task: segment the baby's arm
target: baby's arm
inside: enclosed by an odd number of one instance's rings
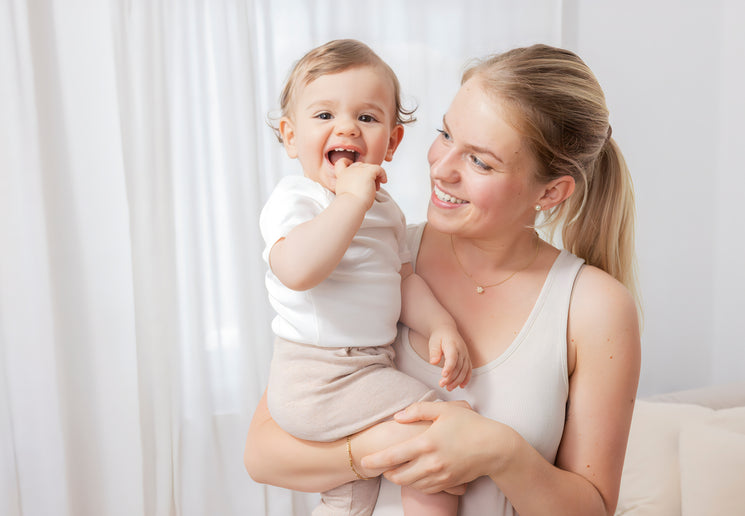
[[[453,318],[445,308],[438,302],[430,288],[422,278],[414,272],[410,263],[402,265],[402,306],[400,320],[416,332],[428,337],[429,341],[429,356],[431,364],[438,364],[444,359],[442,375],[440,386],[452,390],[458,386],[463,387],[470,381],[472,367],[466,344],[458,331],[457,326]]]
[[[339,160],[335,166],[337,176],[336,195],[330,205],[314,218],[295,227],[286,236],[275,243],[270,251],[269,260],[271,270],[284,285],[291,289],[300,291],[312,288],[327,278],[339,263],[363,221],[365,214],[372,204],[379,182],[385,182],[385,174],[381,167],[356,165],[348,167],[345,160]]]

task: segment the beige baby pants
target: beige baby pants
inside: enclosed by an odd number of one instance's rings
[[[394,362],[395,352],[392,345],[358,348],[326,348],[296,343],[276,338],[270,372],[267,401],[271,416],[284,430],[298,438],[314,441],[329,442],[351,435],[377,423],[389,419],[398,411],[417,401],[433,401],[437,399],[436,393],[424,384],[396,369]],[[314,510],[313,516],[368,515],[372,513],[377,497],[379,478],[355,481],[323,493],[321,505]]]

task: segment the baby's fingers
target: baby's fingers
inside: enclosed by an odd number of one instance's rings
[[[458,387],[464,387],[470,382],[472,372],[472,368],[470,360],[466,357],[463,362],[463,364],[456,378],[452,383],[453,384],[453,388]]]
[[[443,375],[448,374],[452,374],[459,366],[460,359],[462,358],[462,354],[458,352],[457,347],[451,342],[444,341],[442,345],[442,354],[444,358]]]
[[[335,172],[337,175],[353,164],[353,161],[348,158],[344,157],[339,159],[334,163]]]
[[[469,366],[467,369],[467,373],[465,379],[458,385],[462,388],[466,386],[469,383],[472,376],[472,363],[471,365],[469,360]]]
[[[458,353],[456,347],[451,344],[444,344],[442,348],[442,355],[444,355],[444,362],[442,372],[442,377],[439,383],[442,388],[453,383],[460,373],[462,366],[464,355]]]
[[[387,183],[387,174],[383,168],[380,168],[380,170],[377,176],[375,181],[376,185],[376,190],[380,190],[380,184],[383,183]]]
[[[442,359],[443,355],[439,340],[433,340],[435,339],[429,341],[429,362],[434,365],[439,364]]]
[[[446,378],[441,379],[440,384],[441,386],[447,388],[450,392],[457,387],[464,387],[470,381],[472,368],[470,360],[467,355],[459,355],[458,364],[451,374]]]

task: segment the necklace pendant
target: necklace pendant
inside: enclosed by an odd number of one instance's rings
[[[485,288],[479,285],[477,285],[475,290],[477,294],[482,294],[485,292]]]

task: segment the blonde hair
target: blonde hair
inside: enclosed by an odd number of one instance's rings
[[[464,72],[462,83],[476,76],[484,89],[506,104],[514,127],[522,135],[539,164],[535,179],[543,184],[566,174],[574,179],[576,186],[573,195],[550,211],[541,227],[546,228],[551,238],[560,227],[564,248],[610,274],[626,286],[639,304],[634,237],[634,197],[631,177],[622,153],[612,137],[604,94],[597,80],[587,65],[575,54],[567,50],[539,44],[524,48],[514,49],[478,62]]]
[[[306,53],[293,67],[284,86],[280,96],[280,117],[289,116],[296,95],[299,87],[307,85],[322,75],[339,73],[352,68],[367,66],[379,68],[384,76],[391,81],[393,88],[396,115],[395,124],[406,124],[415,121],[413,114],[417,107],[410,109],[403,108],[400,84],[392,69],[370,47],[359,41],[352,39],[341,39],[330,41]],[[278,139],[282,143],[282,138],[276,125],[270,123]]]

